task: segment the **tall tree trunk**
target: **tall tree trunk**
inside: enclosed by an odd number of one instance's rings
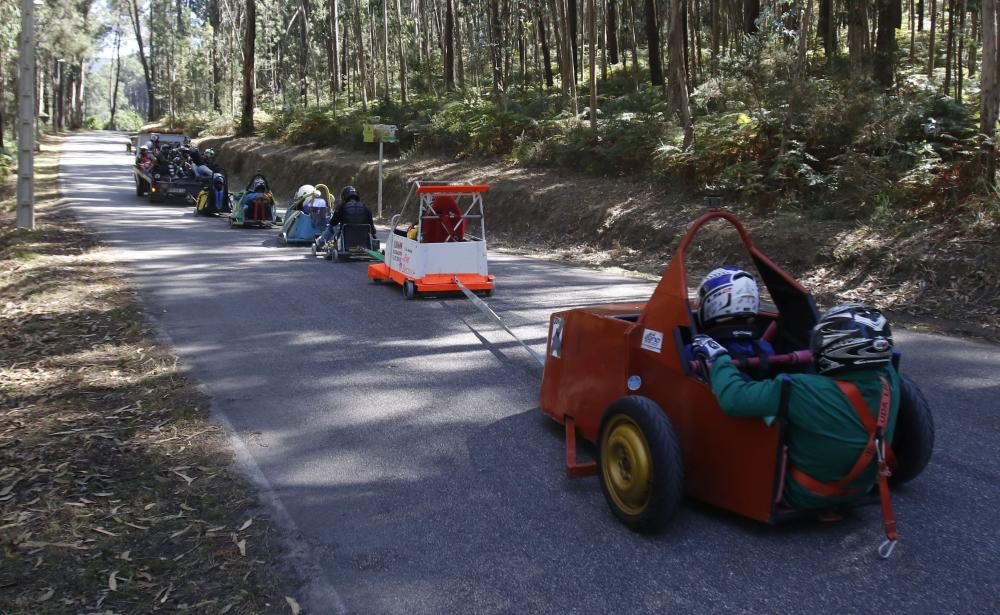
[[[949,95],[951,91],[952,79],[952,71],[954,52],[954,44],[955,10],[956,0],[948,0],[948,17],[946,39],[946,53],[945,78],[943,86],[945,95]]]
[[[574,116],[578,114],[578,108],[576,94],[575,74],[576,70],[573,61],[573,53],[571,49],[573,43],[570,37],[570,31],[568,26],[566,4],[564,0],[554,0],[557,10],[557,17],[559,24],[557,37],[560,45],[560,65],[563,96],[563,106],[572,112]]]
[[[567,17],[570,47],[572,53],[574,72],[574,81],[578,73],[582,67],[580,66],[578,51],[579,40],[578,21],[577,0],[566,0],[567,12]]]
[[[336,95],[341,90],[340,77],[339,55],[338,51],[339,17],[338,11],[339,7],[339,0],[328,0],[327,5],[327,34],[326,45],[330,87],[331,93],[331,99],[334,111],[336,111]]]
[[[936,62],[935,53],[937,14],[937,0],[931,0],[931,5],[930,9],[931,17],[931,21],[929,33],[928,71],[928,75],[932,78]]]
[[[454,15],[453,0],[446,0],[445,2],[444,47],[444,76],[446,87],[449,91],[454,89],[455,83],[454,32]]]
[[[542,51],[542,60],[546,86],[550,88],[553,87],[554,82],[551,63],[550,51],[547,38],[547,32],[544,17],[544,8],[540,8],[538,15],[538,34]]]
[[[744,32],[747,34],[752,34],[756,33],[758,29],[756,23],[756,21],[760,13],[760,0],[743,0],[744,24]]]
[[[837,28],[834,7],[834,0],[820,0],[818,20],[818,31],[823,41],[824,52],[828,63],[832,61],[836,54],[837,50]]]
[[[689,103],[687,76],[684,59],[685,38],[683,13],[685,4],[679,0],[674,0],[671,4],[671,11],[670,24],[668,32],[668,50],[670,73],[670,88],[672,103],[680,119],[684,132],[684,147],[688,147],[693,143],[694,137],[693,123]]]
[[[455,6],[455,48],[456,66],[458,86],[460,90],[465,91],[465,72],[463,54],[463,44],[462,40],[464,29],[463,30],[462,19],[464,12],[459,4]]]
[[[119,89],[121,68],[120,45],[122,33],[116,24],[115,39],[115,56],[114,54],[115,69],[113,85],[110,104],[110,116],[108,126],[110,130],[116,130],[116,122],[117,98]]]
[[[636,0],[628,0],[629,5],[630,43],[633,67],[632,68],[634,85],[637,92],[639,89],[638,47],[638,38],[636,32],[635,5]]]
[[[850,62],[853,67],[860,68],[865,59],[865,52],[868,42],[868,31],[867,0],[848,0],[848,41]]]
[[[397,41],[400,71],[400,96],[402,105],[405,106],[408,100],[407,61],[404,45],[404,38],[405,34],[402,19],[401,4],[400,0],[396,0],[396,11],[395,15],[397,34]]]
[[[590,102],[590,119],[591,129],[596,132],[597,130],[597,90],[596,67],[596,19],[595,0],[587,0],[587,14],[589,57]]]
[[[998,83],[998,63],[997,0],[981,0],[981,25],[983,52],[981,70],[981,104],[980,131],[990,137],[994,135],[1000,111],[1000,83]]]
[[[660,54],[661,49],[659,32],[660,26],[657,16],[656,5],[656,0],[645,0],[645,18],[647,41],[649,56],[650,78],[652,84],[658,86],[664,84],[664,80]],[[681,41],[682,47],[681,51],[683,54],[683,40]],[[673,0],[677,3],[681,0]]]
[[[980,35],[980,20],[973,18],[972,21],[972,29],[968,49],[968,56],[967,73],[970,78],[973,77],[976,71],[977,57],[977,48]],[[976,9],[973,6],[973,11]]]
[[[959,34],[956,46],[955,59],[955,68],[957,76],[956,101],[961,104],[963,97],[963,59],[965,43],[965,22],[967,6],[967,0],[961,0],[960,4],[959,21]]]
[[[213,85],[211,91],[211,97],[213,109],[217,113],[221,113],[222,109],[222,99],[221,90],[223,77],[219,46],[219,40],[222,35],[221,28],[221,9],[219,4],[220,0],[211,0],[209,4],[209,19],[211,30],[211,57],[213,81]]]
[[[606,38],[607,42],[606,46],[609,62],[614,65],[620,63],[618,37],[618,0],[608,0],[607,4],[606,23]]]
[[[150,72],[150,64],[147,58],[143,41],[141,29],[141,22],[138,3],[138,0],[130,0],[129,7],[129,14],[136,40],[140,62],[142,67],[146,86],[148,106],[147,107],[147,119],[151,120],[158,116],[158,109],[156,103],[153,81]]]
[[[804,72],[807,69],[806,64],[808,46],[810,35],[809,27],[812,21],[812,8],[813,4],[812,0],[805,0],[805,8],[800,8],[799,31],[799,40],[798,61]]]
[[[370,87],[369,74],[364,46],[365,39],[364,34],[362,10],[360,0],[355,0],[354,5],[354,29],[356,49],[359,91],[361,95],[362,107],[366,111],[368,106]]]
[[[896,13],[900,5],[900,0],[878,0],[878,10],[877,37],[875,55],[873,66],[873,79],[884,88],[888,89],[893,86],[894,68],[896,45],[895,29],[896,23]]]
[[[254,118],[255,70],[256,10],[255,0],[246,0],[245,9],[246,27],[243,44],[243,63],[242,112],[239,131],[241,135],[248,136],[252,135],[255,129]]]
[[[87,85],[87,72],[84,68],[84,59],[80,57],[80,62],[77,66],[76,99],[73,103],[73,109],[75,114],[73,118],[73,129],[79,129],[83,127],[84,103],[85,99],[83,94]]]

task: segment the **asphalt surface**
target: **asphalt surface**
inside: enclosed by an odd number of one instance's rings
[[[188,205],[151,205],[136,195],[122,136],[88,132],[67,139],[61,161],[63,193],[131,271],[149,315],[206,390],[271,487],[323,581],[331,583],[339,597],[313,598],[312,613],[486,613],[845,612],[994,613],[1000,611],[1000,380],[998,347],[959,339],[897,331],[906,371],[921,385],[935,412],[937,445],[930,467],[894,497],[902,542],[888,562],[875,557],[881,534],[879,507],[867,507],[830,526],[805,521],[771,528],[688,501],[664,533],[650,538],[630,533],[607,509],[596,478],[568,480],[563,475],[564,447],[561,428],[542,416],[537,403],[541,372],[526,352],[463,298],[405,300],[398,286],[368,284],[364,263],[338,264],[310,257],[307,248],[279,247],[275,230],[231,230],[225,220],[197,218]],[[645,298],[653,287],[648,283],[528,258],[493,254],[490,265],[499,282],[491,304],[527,342],[543,354],[548,314],[558,308]]]

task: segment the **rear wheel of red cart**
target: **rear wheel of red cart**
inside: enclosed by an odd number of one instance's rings
[[[917,385],[906,375],[900,377],[900,389],[901,397],[892,445],[897,464],[889,481],[892,486],[899,486],[919,476],[928,464],[933,452],[935,437],[935,427],[930,407],[924,395]]]
[[[683,468],[681,450],[676,434],[666,414],[650,399],[639,396],[628,396],[615,401],[605,412],[601,424],[598,451],[598,462],[602,488],[605,498],[615,515],[632,530],[640,532],[655,532],[661,530],[675,513],[683,497]]]
[[[415,283],[411,280],[406,280],[404,283],[403,288],[406,299],[411,300],[417,298],[417,289]]]

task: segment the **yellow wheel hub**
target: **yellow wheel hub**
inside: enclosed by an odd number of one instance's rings
[[[623,512],[629,515],[639,515],[649,506],[652,472],[652,464],[649,446],[639,425],[627,416],[619,415],[613,419],[607,427],[606,436],[601,447],[601,469],[606,486],[616,506]]]

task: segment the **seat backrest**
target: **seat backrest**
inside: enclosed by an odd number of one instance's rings
[[[249,200],[247,211],[247,219],[254,220],[270,220],[272,216],[271,208],[272,202],[267,196],[258,193]]]
[[[327,207],[311,207],[309,214],[314,227],[319,228],[325,227],[329,221],[330,217],[329,210]]]
[[[370,227],[366,224],[343,224],[341,227],[344,249],[349,250],[355,248],[370,249]]]

